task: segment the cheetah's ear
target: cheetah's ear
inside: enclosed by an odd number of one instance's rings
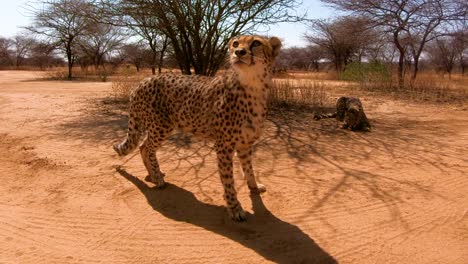
[[[275,57],[279,54],[282,44],[280,39],[276,37],[271,37],[269,40],[269,42],[272,48],[272,53],[273,57]]]

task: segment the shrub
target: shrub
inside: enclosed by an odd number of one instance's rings
[[[376,61],[377,62],[366,63],[362,63],[354,62],[346,66],[345,70],[340,76],[342,80],[350,81],[365,82],[370,82],[374,81],[379,82],[389,82],[391,79],[391,74],[385,65],[381,63]]]
[[[136,74],[136,72],[129,68],[124,68],[119,74],[119,75],[114,78],[111,89],[112,91],[112,95],[115,99],[119,100],[128,101],[130,97],[131,91],[137,87],[142,78],[139,74]]]

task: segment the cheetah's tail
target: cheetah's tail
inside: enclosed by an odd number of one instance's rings
[[[314,113],[314,117],[312,117],[316,120],[318,120],[328,118],[334,118],[338,115],[337,114],[336,112],[332,113],[328,113],[326,114],[320,113],[320,114],[318,113]]]
[[[128,154],[138,146],[139,140],[142,134],[141,127],[138,123],[138,119],[136,119],[131,113],[129,119],[128,123],[127,136],[125,140],[119,144],[119,143],[113,145],[113,149],[117,152],[119,156],[124,156]]]

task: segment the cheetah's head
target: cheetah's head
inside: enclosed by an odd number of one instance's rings
[[[230,40],[229,44],[230,60],[231,64],[235,70],[242,70],[246,67],[265,65],[271,66],[275,58],[279,53],[281,46],[281,41],[276,37],[266,38],[258,36],[240,36],[234,38]]]

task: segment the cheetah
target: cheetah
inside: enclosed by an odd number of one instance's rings
[[[272,84],[272,70],[275,59],[281,49],[281,41],[275,37],[268,38],[257,36],[238,36],[228,42],[230,69],[223,74],[213,77],[172,74],[162,74],[143,80],[130,96],[130,101],[127,137],[122,143],[113,145],[114,150],[121,156],[128,154],[139,145],[140,138],[144,138],[139,148],[143,163],[149,174],[148,180],[158,187],[163,187],[165,174],[161,172],[156,155],[157,150],[172,131],[178,130],[212,142],[217,156],[218,171],[224,190],[224,197],[230,217],[236,221],[245,221],[246,215],[237,197],[233,175],[233,157],[235,152],[240,161],[243,173],[250,191],[259,193],[267,191],[265,186],[256,182],[252,165],[252,153],[254,144],[262,134],[267,111],[267,99],[268,91]]]
[[[315,114],[314,117],[315,120],[319,120],[325,118],[335,118],[339,121],[344,123],[340,128],[347,129],[354,131],[359,130],[370,132],[371,126],[366,116],[361,102],[358,98],[352,97],[340,97],[336,103],[336,112],[327,114]]]

